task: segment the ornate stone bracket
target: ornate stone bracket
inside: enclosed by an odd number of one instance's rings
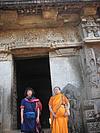
[[[82,25],[84,40],[85,42],[98,41],[100,41],[100,19],[96,19],[93,17],[90,16],[85,18],[83,16],[82,21]]]

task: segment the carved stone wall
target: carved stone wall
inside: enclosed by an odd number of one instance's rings
[[[100,50],[98,50],[99,52],[96,51],[96,49],[89,47],[87,47],[85,46],[83,54],[83,60],[82,58],[83,66],[84,83],[84,89],[86,94],[85,94],[83,107],[84,115],[84,122],[86,127],[87,127],[85,132],[90,133],[99,133],[100,131],[100,114],[99,116],[100,110],[99,111],[100,103],[100,85],[99,81],[100,79],[98,71],[99,67],[98,63]]]
[[[94,40],[97,41],[99,41],[100,37],[100,19],[98,18],[93,17],[95,16],[89,16],[87,17],[82,17],[82,26],[84,38],[85,43],[86,42],[90,42]]]
[[[75,108],[76,113],[77,112],[79,111],[78,117],[80,118],[80,114],[83,115],[78,123],[80,125],[76,128],[78,129],[83,126],[82,125],[82,120],[84,121],[85,129],[86,129],[84,133],[99,133],[100,131],[100,96],[100,50],[97,48],[90,48],[85,46],[87,44],[84,44],[83,50],[77,50],[76,46],[82,46],[83,42],[100,41],[100,23],[99,19],[96,19],[92,17],[88,17],[86,18],[82,18],[82,28],[84,37],[83,41],[82,39],[78,28],[76,27],[66,25],[64,28],[32,29],[27,29],[20,31],[16,30],[14,31],[10,31],[0,32],[0,69],[0,86],[4,86],[4,96],[6,97],[4,107],[4,112],[6,112],[6,117],[5,115],[3,119],[4,121],[4,128],[6,129],[10,129],[11,127],[11,119],[13,124],[13,128],[15,128],[17,124],[16,117],[16,100],[17,96],[16,91],[16,76],[14,72],[13,74],[13,69],[14,63],[13,65],[12,57],[10,53],[12,50],[28,48],[48,48],[52,49],[53,48],[57,49],[54,53],[50,54],[50,62],[52,66],[51,72],[52,84],[54,86],[57,84],[63,88],[69,83],[73,83],[74,85],[78,85],[79,90],[76,89],[75,93],[81,91],[79,92],[83,95],[75,99],[71,99],[75,102],[79,101],[78,102],[82,104],[81,112]],[[74,48],[70,48],[62,49],[66,47],[76,47]],[[0,123],[1,121],[2,117],[0,115]],[[84,86],[83,84],[82,77],[84,80]],[[81,56],[81,63],[80,61],[80,57],[78,56]],[[11,93],[13,98],[12,100],[11,98]],[[55,75],[57,75],[57,78],[55,78]],[[81,106],[76,104],[75,106]],[[79,129],[78,132],[82,132]],[[7,104],[8,100],[9,102],[7,106]],[[74,62],[72,59],[74,59],[75,58]],[[81,99],[78,101],[78,98]],[[57,62],[55,65],[55,61]],[[78,63],[79,65],[78,67],[77,65]],[[82,70],[81,68],[81,64],[82,66]],[[69,76],[67,75],[69,72]],[[12,87],[12,83],[13,81],[13,85]],[[8,119],[6,122],[6,118]],[[54,66],[56,65],[57,67]],[[58,74],[59,71],[59,76]],[[11,106],[12,103],[12,108]],[[7,113],[6,111],[7,108]]]
[[[79,32],[77,28],[66,26],[68,27],[63,28],[41,29],[33,29],[18,31],[12,31],[0,32],[0,50],[7,51],[12,49],[21,48],[27,48],[31,47],[29,48],[36,47],[49,47],[51,48],[72,46],[79,46],[81,43],[81,38],[79,34]]]

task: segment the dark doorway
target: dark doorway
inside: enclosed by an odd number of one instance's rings
[[[50,73],[49,62],[49,57],[47,56],[45,57],[40,57],[28,59],[15,59],[16,72],[17,82],[17,97],[18,95],[17,104],[18,109],[17,112],[17,118],[18,128],[20,128],[20,106],[21,100],[24,96],[24,92],[26,87],[32,87],[35,91],[35,96],[40,99],[43,105],[43,109],[41,117],[41,120],[42,128],[48,128],[49,126],[49,118],[48,101],[49,99],[52,94],[51,87]]]

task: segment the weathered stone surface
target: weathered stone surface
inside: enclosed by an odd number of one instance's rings
[[[17,21],[18,24],[20,24],[20,26],[23,25],[36,24],[40,24],[44,22],[46,22],[40,17],[42,16],[35,15],[31,15],[29,16],[19,16],[18,20]]]
[[[60,53],[60,49],[58,52],[56,50],[55,53],[51,52],[50,55],[50,68],[51,74],[52,90],[55,86],[59,86],[62,90],[65,95],[70,99],[70,103],[71,109],[70,108],[71,113],[71,117],[69,121],[69,133],[71,129],[74,132],[82,132],[82,126],[81,111],[80,113],[81,107],[81,94],[83,86],[83,84],[81,74],[81,69],[80,65],[79,56],[78,54],[71,57],[72,53],[71,52],[69,58],[67,54],[66,54]],[[67,49],[66,52],[67,53]],[[77,115],[77,119],[76,117]]]
[[[100,100],[100,88],[98,80],[98,76],[97,67],[98,69],[97,62],[97,57],[99,57],[99,55],[97,51],[99,51],[99,48],[96,52],[95,50],[97,49],[89,47],[85,47],[84,52],[85,50],[85,57],[83,59],[84,64],[83,67],[84,82],[85,88],[84,86],[85,90],[85,99],[83,109],[84,107],[84,123],[86,124],[87,128],[86,132],[91,133],[96,133],[100,132],[100,127],[99,129],[100,122],[98,118],[95,118],[98,116],[99,112],[100,111],[97,111],[99,107],[100,102],[99,98]]]
[[[55,9],[47,9],[49,10],[44,10],[42,14],[43,14],[43,18],[46,19],[50,19],[57,20],[58,11]]]
[[[86,42],[94,42],[97,41],[95,42],[100,41],[100,21],[97,20],[99,19],[96,19],[92,16],[93,17],[89,16],[85,18],[83,16],[82,21],[82,26],[84,38],[85,43]]]
[[[84,12],[84,16],[89,16],[96,15],[96,7],[87,7],[89,6],[83,8]]]
[[[10,23],[11,24],[16,22],[18,16],[17,15],[17,11],[15,10],[16,11],[12,10],[14,11],[8,10],[4,10],[6,11],[0,10],[0,22],[5,23]]]
[[[64,23],[68,23],[77,22],[77,24],[80,20],[80,15],[78,14],[73,13],[72,15],[72,13],[68,14],[64,14],[64,13],[60,15],[58,15],[58,20],[63,20]]]
[[[3,107],[2,114],[2,122],[3,120],[2,126],[4,130],[8,130],[11,129],[11,96],[12,80],[12,66],[13,68],[12,63],[12,56],[9,55],[9,60],[0,62],[0,88],[3,89],[3,100],[2,109]]]
[[[16,89],[16,73],[13,73],[12,56],[13,55],[16,57],[26,57],[41,56],[50,52],[50,68],[51,74],[52,88],[57,85],[61,87],[67,94],[71,95],[71,101],[73,102],[73,106],[71,109],[73,116],[77,115],[79,119],[75,119],[73,125],[77,128],[73,131],[80,133],[100,133],[100,120],[96,119],[100,111],[100,52],[99,41],[100,43],[100,20],[96,14],[96,8],[100,5],[95,4],[95,6],[87,6],[81,5],[76,5],[72,3],[71,5],[63,5],[56,8],[43,8],[43,12],[39,11],[41,15],[37,15],[36,7],[33,11],[32,8],[24,8],[19,10],[9,11],[11,10],[0,11],[0,28],[2,29],[0,32],[0,93],[2,93],[2,96],[0,96],[0,126],[8,132],[10,133],[12,132],[7,130],[11,129],[11,125],[14,129],[17,125],[16,108],[16,96],[17,98]],[[79,129],[84,126],[81,125],[85,125],[85,131]],[[11,94],[13,97],[13,102],[11,102]],[[13,30],[6,30],[11,28],[11,26]],[[82,21],[79,21],[81,17]],[[54,28],[49,28],[52,26]],[[13,85],[13,90],[11,89]],[[1,102],[4,101],[4,104]],[[44,27],[46,28],[39,28]],[[5,98],[5,100],[2,99]]]
[[[8,51],[12,49],[21,48],[26,48],[31,47],[29,48],[36,47],[46,47],[53,48],[62,47],[73,46],[71,47],[76,46],[80,46],[81,44],[81,38],[79,34],[78,29],[77,29],[73,27],[68,27],[64,28],[57,28],[49,29],[51,28],[47,29],[34,29],[18,31],[13,31],[1,32],[0,35],[0,47],[1,51],[4,50],[4,51]]]

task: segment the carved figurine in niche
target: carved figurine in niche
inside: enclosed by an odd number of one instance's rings
[[[97,70],[100,75],[100,57],[98,57],[97,60],[97,64],[98,68],[97,66],[98,69]]]
[[[90,17],[89,16],[84,24],[83,23],[84,26],[86,37],[91,38],[91,39],[95,37],[100,37],[100,32],[99,31],[100,29],[99,26],[100,28],[99,24],[97,24],[94,18]]]
[[[96,64],[95,55],[93,48],[90,48],[86,49],[86,55],[87,59],[85,59],[89,61],[87,62],[90,62],[92,65],[92,62],[95,62],[93,64],[97,65]],[[93,61],[92,61],[89,60],[93,59]]]
[[[91,86],[92,88],[92,86],[98,88],[97,75],[97,70],[95,62],[96,61],[92,58],[90,61],[90,65],[92,72],[90,76],[90,80]]]
[[[97,69],[95,55],[94,51],[91,47],[90,49],[86,49],[86,67],[87,65],[86,70],[86,74],[88,78],[89,83],[91,88],[98,88],[98,84],[97,75]]]
[[[90,84],[91,89],[93,87],[97,88],[98,86],[97,78],[97,74],[94,68],[93,70],[94,65],[95,66],[94,60],[92,58],[90,61],[90,66],[87,66],[86,69],[86,74]]]
[[[100,37],[99,30],[99,28],[98,27],[94,27],[93,30],[95,38],[96,37]]]
[[[94,36],[94,34],[91,27],[90,26],[85,28],[87,35],[88,38],[93,38]]]
[[[67,84],[63,89],[62,91],[67,98],[68,96],[70,103],[70,114],[71,114],[69,118],[69,133],[82,133],[81,129],[81,125],[82,121],[81,123],[80,107],[80,95],[79,91],[76,87],[71,84]]]

